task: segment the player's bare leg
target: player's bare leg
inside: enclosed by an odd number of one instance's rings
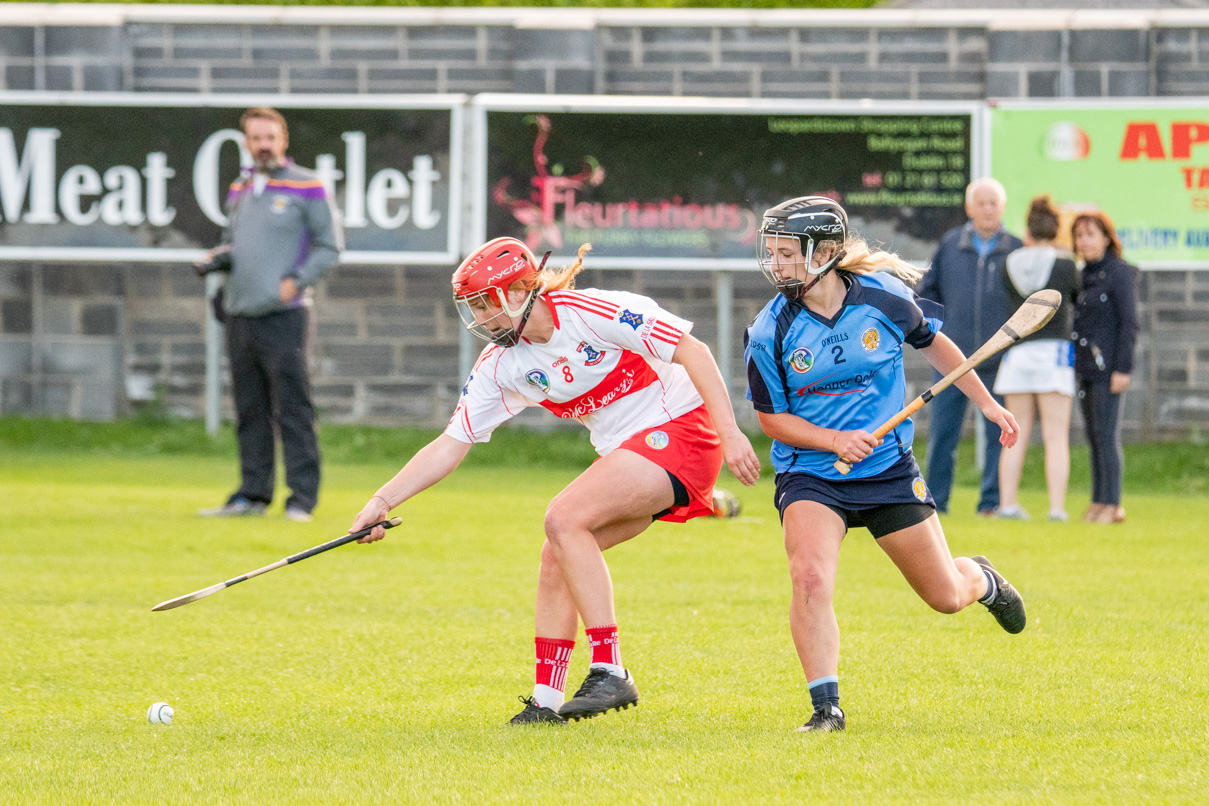
[[[579,615],[554,551],[547,539],[542,546],[535,610],[535,630],[538,658],[537,680],[532,697],[522,699],[526,707],[512,719],[511,724],[527,724],[537,722],[566,722],[557,712],[564,702],[565,678],[579,623]],[[601,551],[637,536],[651,524],[651,517],[643,517],[605,527],[595,533]]]
[[[612,708],[624,708],[638,702],[637,689],[621,662],[611,579],[602,551],[631,538],[650,526],[652,515],[673,505],[675,496],[666,471],[646,458],[623,449],[614,451],[594,464],[566,488],[548,506],[545,522],[548,550],[543,555],[552,559],[561,571],[565,592],[558,589],[552,577],[542,580],[553,606],[564,606],[568,594],[584,624],[593,653],[589,676],[576,693],[558,712],[572,719],[590,717]]]
[[[1071,397],[1055,392],[1038,395],[1038,400],[1045,453],[1045,468],[1051,520],[1066,520],[1065,501],[1069,477],[1069,433],[1072,402]]]
[[[938,517],[934,514],[923,522],[884,536],[877,541],[879,545],[891,559],[921,599],[938,612],[950,614],[958,612],[977,600],[983,602],[1006,631],[1018,634],[1025,626],[1024,604],[1018,592],[982,556],[953,558],[946,543]]]
[[[536,634],[566,640],[574,640],[578,628],[579,614],[564,575],[550,542],[543,542],[536,601]],[[602,551],[626,541],[645,531],[652,523],[650,515],[604,527],[595,531],[596,542]]]
[[[1019,429],[1019,438],[1013,447],[1001,449],[999,469],[1000,485],[1000,504],[997,515],[1002,518],[1023,520],[1028,518],[1028,514],[1019,504],[1018,493],[1034,418],[1034,404],[1037,396],[1030,393],[1005,394],[1005,407],[1016,419]]]
[[[833,596],[840,549],[846,530],[843,520],[831,509],[817,502],[799,500],[786,508],[783,527],[792,586],[790,617],[791,633],[800,662],[811,690],[814,713],[801,730],[843,730],[846,719],[838,706],[838,678],[839,630],[833,606]]]
[[[547,509],[545,524],[547,539],[562,569],[576,606],[587,627],[615,623],[611,580],[596,533],[614,525],[644,520],[649,527],[652,515],[673,506],[674,493],[666,471],[642,456],[623,449],[614,451],[595,463],[556,496]]]

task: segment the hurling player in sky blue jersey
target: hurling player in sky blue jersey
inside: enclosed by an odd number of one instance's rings
[[[765,212],[757,246],[761,269],[780,293],[758,314],[744,337],[750,397],[764,431],[773,439],[772,459],[776,473],[775,503],[781,516],[792,581],[790,627],[811,695],[813,714],[800,731],[844,730],[846,718],[839,706],[838,679],[839,630],[832,602],[840,545],[849,527],[866,526],[920,597],[937,612],[956,613],[977,600],[984,603],[1008,633],[1023,631],[1026,619],[1023,599],[984,557],[952,558],[931,497],[912,454],[913,427],[909,419],[880,441],[870,433],[905,406],[903,345],[920,350],[932,366],[945,375],[964,361],[962,353],[941,331],[941,307],[916,299],[907,284],[917,282],[922,273],[892,253],[872,250],[862,239],[849,235],[846,211],[829,197],[811,196],[789,200]],[[1011,414],[997,404],[974,372],[955,384],[1001,429],[1001,444],[1011,447],[1019,430]],[[847,477],[832,468],[837,456],[854,464]]]

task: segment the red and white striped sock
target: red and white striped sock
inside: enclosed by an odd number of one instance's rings
[[[585,628],[591,650],[591,659],[590,666],[596,668],[605,668],[611,673],[619,677],[625,677],[625,670],[621,662],[617,624]]]
[[[575,641],[570,640],[535,637],[536,667],[534,698],[538,706],[556,710],[563,704],[568,667]]]

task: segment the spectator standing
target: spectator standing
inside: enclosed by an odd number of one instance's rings
[[[262,515],[273,499],[275,479],[276,434],[280,436],[289,492],[284,515],[293,521],[308,522],[319,495],[320,461],[306,350],[310,289],[337,265],[344,237],[328,191],[315,173],[298,167],[287,157],[288,131],[283,115],[270,108],[250,108],[239,121],[254,165],[231,184],[227,200],[228,222],[220,245],[207,256],[228,252],[232,268],[224,286],[223,303],[240,460],[241,484],[224,505],[199,511],[200,515],[212,517]]]
[[[1077,268],[1071,256],[1053,245],[1058,234],[1059,218],[1049,196],[1039,196],[1030,203],[1024,247],[1008,255],[1003,278],[1011,309],[1019,308],[1029,295],[1045,288],[1060,291],[1064,300],[1056,315],[1041,329],[1023,339],[1004,354],[993,390],[1004,397],[1007,410],[1013,414],[1021,430],[1017,444],[1000,452],[1000,503],[997,513],[1001,519],[1029,520],[1029,515],[1018,502],[1018,491],[1035,412],[1039,413],[1044,447],[1050,521],[1068,521],[1064,503],[1069,475],[1069,430],[1072,401],[1075,391],[1073,346],[1070,337],[1079,281]]]
[[[1007,319],[1012,313],[1001,276],[1007,255],[1022,246],[1022,241],[1004,230],[1002,220],[1007,196],[1001,183],[991,177],[973,180],[966,190],[965,208],[969,221],[945,234],[917,291],[919,296],[945,305],[944,332],[966,356],[974,353]],[[932,402],[927,455],[927,481],[939,512],[947,513],[954,472],[955,456],[968,399],[955,385],[941,392]],[[977,511],[984,516],[992,516],[999,504],[998,470],[1000,450],[998,425],[983,417],[985,449],[982,464],[982,479]],[[1001,356],[996,355],[983,362],[976,371],[987,388],[992,387]]]
[[[1129,388],[1139,324],[1137,310],[1137,268],[1124,261],[1112,221],[1104,213],[1084,213],[1075,219],[1072,226],[1072,237],[1077,257],[1084,261],[1081,288],[1074,319],[1075,370],[1080,404],[1090,449],[1092,480],[1092,501],[1082,520],[1098,523],[1118,523],[1125,519],[1125,510],[1121,505],[1123,454],[1120,431],[1122,395]]]

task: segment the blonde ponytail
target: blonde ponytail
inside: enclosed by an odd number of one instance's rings
[[[845,255],[836,268],[856,274],[871,274],[877,272],[889,272],[910,285],[917,283],[923,276],[923,271],[895,254],[870,247],[868,243],[859,237],[850,237],[845,244]]]

